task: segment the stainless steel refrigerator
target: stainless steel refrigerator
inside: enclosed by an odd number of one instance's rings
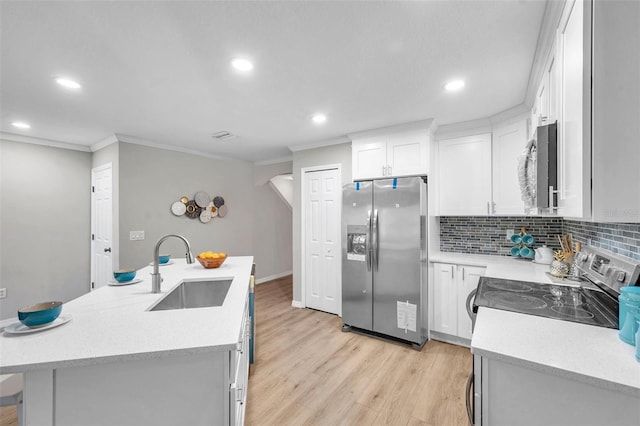
[[[404,340],[422,346],[427,339],[427,183],[426,176],[356,182],[343,186],[342,233],[342,302],[343,330],[348,331],[351,327]]]

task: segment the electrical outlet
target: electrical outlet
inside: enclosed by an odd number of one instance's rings
[[[5,288],[0,288],[0,299],[8,297],[7,296],[7,289]]]
[[[506,240],[511,241],[511,236],[515,234],[515,231],[510,229],[508,230],[506,230]]]
[[[130,231],[130,240],[134,241],[140,240],[144,240],[145,238],[145,232],[143,231]]]

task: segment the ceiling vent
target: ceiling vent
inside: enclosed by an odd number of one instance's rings
[[[228,140],[236,137],[236,135],[229,133],[231,132],[225,131],[221,131],[216,133],[215,133],[211,136],[215,139],[220,140]]]

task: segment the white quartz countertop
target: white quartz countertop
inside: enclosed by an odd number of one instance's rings
[[[137,271],[136,278],[143,279],[140,283],[124,286],[105,286],[64,304],[61,316],[72,316],[71,321],[58,327],[29,334],[10,334],[4,331],[0,336],[0,374],[111,362],[232,349],[239,340],[253,260],[251,256],[229,257],[220,268],[205,269],[197,262],[188,265],[183,258],[172,259],[171,264],[159,267],[163,280],[160,294],[151,293],[151,265]],[[157,311],[152,312],[147,310],[184,279],[234,279],[223,304],[219,307]]]
[[[622,342],[618,336],[618,330],[488,308],[480,307],[477,314],[471,345],[472,353],[556,374],[605,388],[640,396],[640,363],[635,360],[635,347]],[[473,266],[487,266],[486,276],[523,281],[530,281],[548,284],[553,283],[546,273],[550,266],[504,256],[495,256],[440,252],[430,256],[430,262],[452,263]]]

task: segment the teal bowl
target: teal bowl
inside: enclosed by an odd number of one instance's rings
[[[169,262],[171,257],[171,255],[160,255],[159,258],[159,264],[165,264]]]
[[[116,281],[121,283],[130,281],[134,279],[136,275],[136,270],[130,269],[125,269],[121,270],[115,271],[114,272],[113,274]]]
[[[18,318],[21,323],[29,327],[36,327],[45,325],[55,320],[61,314],[63,302],[57,301],[52,302],[47,302],[39,303],[35,305],[19,309],[18,312]]]

